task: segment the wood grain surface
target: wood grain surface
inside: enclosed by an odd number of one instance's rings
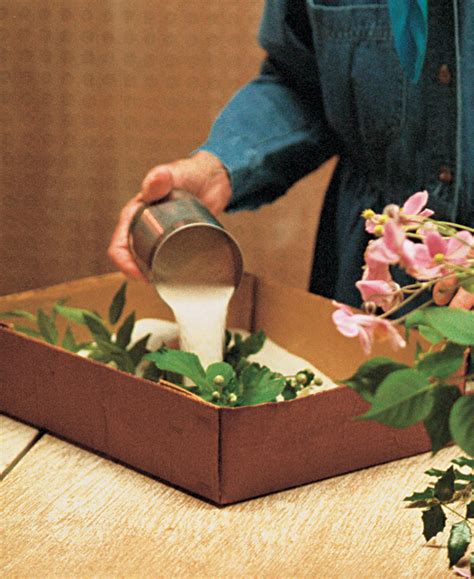
[[[445,449],[435,457],[425,454],[220,509],[159,482],[48,435],[44,435],[6,477],[1,487],[5,529],[3,556],[4,576],[9,577],[152,577],[240,576],[257,577],[405,577],[436,578],[453,576],[447,567],[446,548],[440,545],[426,546],[421,533],[420,511],[403,509],[402,498],[413,490],[421,490],[428,480],[422,472],[431,466],[444,467],[459,453],[457,448]]]
[[[39,435],[39,431],[36,429],[0,414],[0,481],[16,463],[28,450],[32,446]]]

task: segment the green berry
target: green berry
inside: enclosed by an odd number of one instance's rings
[[[215,400],[219,400],[221,396],[219,392],[218,391],[214,391],[212,394],[212,399]]]
[[[313,379],[313,383],[317,386],[321,386],[323,383],[323,381],[321,377],[316,377]]]
[[[216,375],[214,378],[213,382],[216,386],[220,386],[221,385],[225,382],[225,380],[224,376],[220,375]]]
[[[230,393],[228,396],[228,402],[231,404],[235,403],[237,401],[237,397],[235,393]]]
[[[301,385],[305,385],[307,382],[307,377],[305,373],[301,372],[296,375],[296,382]]]

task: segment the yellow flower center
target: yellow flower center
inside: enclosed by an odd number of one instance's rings
[[[379,236],[381,236],[382,235],[384,230],[383,225],[376,225],[374,229],[374,235]]]
[[[445,255],[442,253],[438,253],[434,255],[433,259],[435,263],[439,264],[443,263],[445,259]]]
[[[365,209],[361,214],[364,219],[370,219],[374,217],[375,216],[375,212],[371,209]]]

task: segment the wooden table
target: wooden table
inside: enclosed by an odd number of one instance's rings
[[[392,577],[440,578],[453,576],[447,565],[446,537],[439,535],[435,544],[424,545],[420,511],[404,508],[402,499],[413,490],[422,490],[429,479],[423,472],[431,466],[445,468],[460,451],[455,448],[445,449],[433,458],[428,453],[223,508],[218,508],[157,481],[48,434],[44,434],[17,421],[0,416],[2,473],[1,496],[6,531],[3,537],[3,575],[9,577],[157,577],[233,576],[268,577]]]

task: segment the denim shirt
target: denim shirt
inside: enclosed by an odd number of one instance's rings
[[[295,182],[333,155],[339,155],[340,159],[325,199],[317,239],[310,291],[360,306],[360,297],[353,285],[362,275],[363,251],[368,240],[360,214],[366,207],[380,212],[387,203],[401,204],[412,193],[426,188],[430,194],[429,207],[435,211],[438,219],[474,224],[474,0],[429,0],[427,53],[420,81],[415,86],[404,76],[394,48],[386,0],[267,0],[259,35],[260,43],[267,53],[260,75],[237,93],[218,117],[207,141],[201,148],[218,156],[229,171],[233,194],[228,210],[254,209],[279,197]]]

